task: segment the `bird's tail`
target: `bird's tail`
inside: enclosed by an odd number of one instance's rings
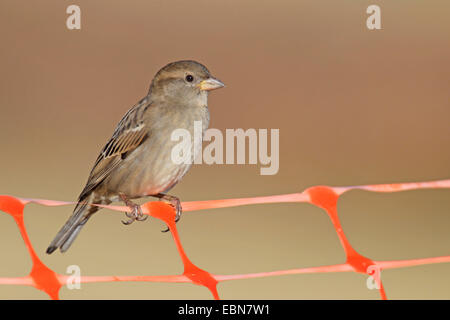
[[[86,201],[84,202],[79,202],[75,208],[72,215],[57,234],[54,239],[49,246],[46,251],[47,255],[53,253],[58,247],[62,253],[63,252],[67,251],[85,224],[92,215],[94,213],[100,209],[99,207],[90,205],[92,201]]]

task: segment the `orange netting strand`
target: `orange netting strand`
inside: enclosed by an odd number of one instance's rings
[[[316,186],[307,189],[301,193],[249,198],[186,202],[182,204],[184,212],[198,210],[254,204],[290,202],[303,202],[310,203],[325,210],[331,220],[346,254],[347,260],[344,264],[256,273],[229,275],[219,275],[211,274],[193,264],[187,256],[182,246],[176,226],[174,222],[175,212],[171,206],[161,201],[148,202],[142,205],[143,212],[148,215],[160,219],[166,223],[170,230],[184,266],[184,272],[180,275],[152,276],[80,276],[80,283],[97,282],[132,281],[192,283],[203,286],[209,289],[215,299],[219,299],[217,284],[222,281],[307,273],[354,272],[372,275],[378,287],[382,299],[387,299],[386,294],[377,270],[450,262],[450,256],[444,256],[420,259],[389,261],[374,261],[358,253],[350,244],[344,233],[339,220],[337,210],[337,202],[339,197],[347,191],[357,189],[378,192],[395,192],[416,189],[427,189],[450,188],[450,180],[428,182],[340,187]],[[24,277],[7,277],[0,278],[0,284],[9,285],[23,285],[32,286],[47,293],[51,299],[59,299],[59,291],[66,282],[70,276],[57,273],[42,263],[33,248],[25,228],[23,214],[25,205],[29,203],[35,203],[47,206],[56,206],[74,204],[70,202],[20,198],[9,196],[0,196],[0,210],[10,214],[14,219],[20,231],[33,263],[32,269],[29,275]],[[118,206],[102,206],[113,210],[127,212],[130,208]]]

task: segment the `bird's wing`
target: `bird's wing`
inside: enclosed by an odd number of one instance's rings
[[[88,181],[79,198],[80,201],[87,197],[95,187],[96,187],[106,178],[110,175],[119,164],[123,162],[125,158],[124,156],[135,149],[142,144],[144,140],[148,137],[149,131],[146,127],[143,121],[143,114],[150,105],[144,98],[141,102],[127,112],[117,126],[111,138],[102,150],[96,161],[88,179]]]

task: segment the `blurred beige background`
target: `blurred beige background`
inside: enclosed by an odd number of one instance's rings
[[[4,0],[0,1],[0,194],[75,201],[99,152],[126,111],[146,93],[153,75],[166,63],[180,59],[194,59],[203,63],[228,86],[210,95],[211,128],[280,128],[280,170],[276,176],[260,176],[258,165],[195,166],[172,192],[185,201],[254,196],[299,192],[312,185],[350,185],[450,179],[450,26],[448,1],[131,1],[63,1],[51,0],[29,1]],[[185,213],[178,227],[187,253],[196,265],[215,274],[232,274],[344,263],[345,256],[328,218],[320,209],[304,204],[271,204]],[[104,210],[91,220],[67,254],[45,255],[46,247],[72,211],[72,207],[48,208],[30,204],[24,217],[32,242],[44,263],[63,274],[69,264],[79,264],[83,275],[150,275],[182,273],[182,266],[170,234],[161,234],[162,222],[151,219],[125,227],[120,221],[124,215]],[[450,190],[424,190],[390,194],[351,192],[339,200],[340,219],[350,241],[360,253],[375,260],[410,259],[450,254]],[[225,299],[379,299],[378,292],[366,289],[364,274],[347,273],[285,276],[220,283],[218,292]],[[61,299],[211,299],[207,289],[189,284],[140,283],[83,284],[81,290],[61,289]],[[449,263],[385,271],[381,274],[389,299],[450,299]],[[32,265],[11,216],[0,214],[0,276],[21,276],[28,273]],[[46,294],[29,287],[0,286],[0,298],[47,299]],[[381,5],[382,31],[369,31],[366,27],[366,7],[371,4]],[[66,7],[72,3],[81,6],[82,30],[73,31],[66,29]]]

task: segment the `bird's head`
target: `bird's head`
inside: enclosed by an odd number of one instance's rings
[[[184,103],[189,102],[201,104],[206,102],[206,98],[209,91],[223,87],[224,85],[221,81],[211,76],[207,68],[198,62],[186,60],[187,61],[179,61],[171,63],[162,68],[155,76],[150,87],[149,93],[153,99],[157,99],[181,101]]]

